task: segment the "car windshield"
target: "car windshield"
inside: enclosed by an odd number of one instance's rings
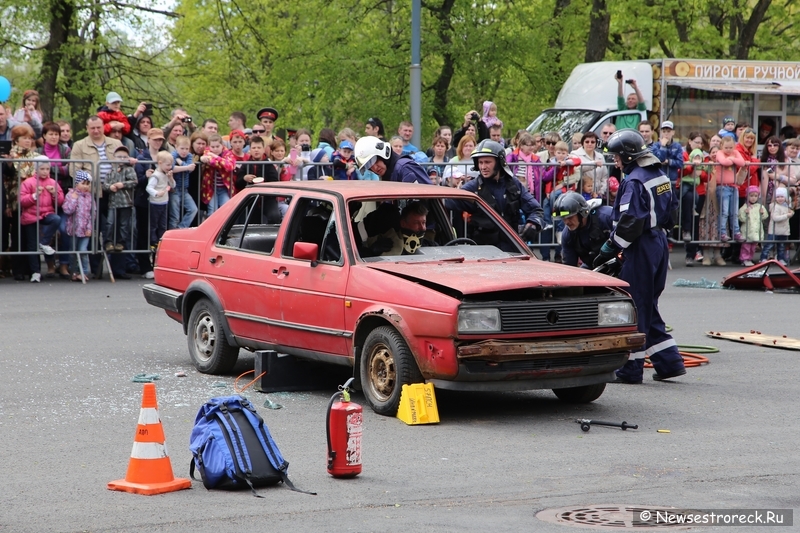
[[[527,131],[532,134],[537,133],[545,134],[549,132],[558,132],[562,139],[570,139],[575,132],[582,132],[595,123],[601,113],[588,110],[568,110],[550,109],[545,111],[538,117],[527,127]]]
[[[446,194],[447,189],[442,186],[443,194],[439,197],[411,198],[370,198],[350,202],[348,208],[357,254],[365,262],[411,262],[496,260],[514,257],[530,258],[530,251],[515,238],[498,219],[495,213],[473,198],[453,197]]]

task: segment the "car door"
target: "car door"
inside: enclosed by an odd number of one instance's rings
[[[279,294],[280,284],[271,273],[275,268],[277,240],[282,228],[281,208],[285,207],[290,199],[272,194],[256,193],[243,200],[223,229],[210,256],[214,263],[213,271],[215,275],[212,281],[217,287],[229,325],[234,335],[262,342],[274,343],[274,335],[270,323],[279,317],[280,298]]]
[[[349,268],[346,256],[343,252],[339,211],[332,201],[313,198],[298,199],[287,228],[280,258],[275,260],[276,267],[271,273],[281,288],[280,297],[280,320],[274,324],[279,344],[320,353],[347,355],[351,332],[344,331],[344,299]],[[295,242],[312,242],[319,246],[318,262],[292,257]]]

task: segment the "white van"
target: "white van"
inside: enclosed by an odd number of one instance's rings
[[[599,136],[601,128],[621,115],[635,114],[650,121],[656,131],[663,121],[670,120],[675,124],[675,138],[684,141],[692,131],[700,131],[709,138],[720,130],[725,117],[732,116],[737,123],[748,123],[757,127],[759,147],[771,135],[777,135],[787,125],[800,131],[800,62],[780,62],[725,60],[659,59],[653,60],[586,63],[576,66],[560,91],[554,107],[546,110],[527,128],[531,133],[557,131],[567,140],[576,132],[594,131]],[[619,69],[625,79],[636,79],[645,101],[647,112],[617,109],[618,84],[615,75]],[[623,97],[634,90],[625,82]]]

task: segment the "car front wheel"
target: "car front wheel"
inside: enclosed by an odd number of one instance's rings
[[[188,347],[193,364],[199,372],[209,374],[219,374],[229,372],[234,366],[238,358],[239,348],[228,344],[227,339],[218,311],[212,302],[206,298],[202,298],[193,306],[188,325]]]
[[[412,353],[405,341],[398,331],[389,326],[381,326],[370,332],[364,344],[360,365],[360,376],[364,394],[373,411],[379,414],[389,416],[395,416],[398,410],[403,385],[422,382],[422,377]]]
[[[599,398],[605,390],[606,383],[601,383],[597,384],[570,388],[557,389],[553,389],[553,391],[560,400],[570,403],[576,403],[580,404],[585,403],[590,403]]]

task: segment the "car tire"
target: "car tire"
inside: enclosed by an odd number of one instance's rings
[[[360,374],[362,390],[368,403],[375,413],[387,416],[395,416],[398,410],[403,384],[421,383],[423,379],[410,348],[397,330],[389,326],[381,326],[371,331],[365,341],[360,362]]]
[[[579,404],[590,403],[599,398],[603,393],[607,383],[600,383],[598,384],[569,388],[557,389],[553,389],[554,394],[561,400],[566,402]]]
[[[208,298],[202,298],[196,302],[190,315],[187,331],[188,346],[191,359],[195,367],[199,372],[207,374],[220,374],[228,372],[233,368],[238,358],[239,348],[228,343],[219,313],[214,304]]]

